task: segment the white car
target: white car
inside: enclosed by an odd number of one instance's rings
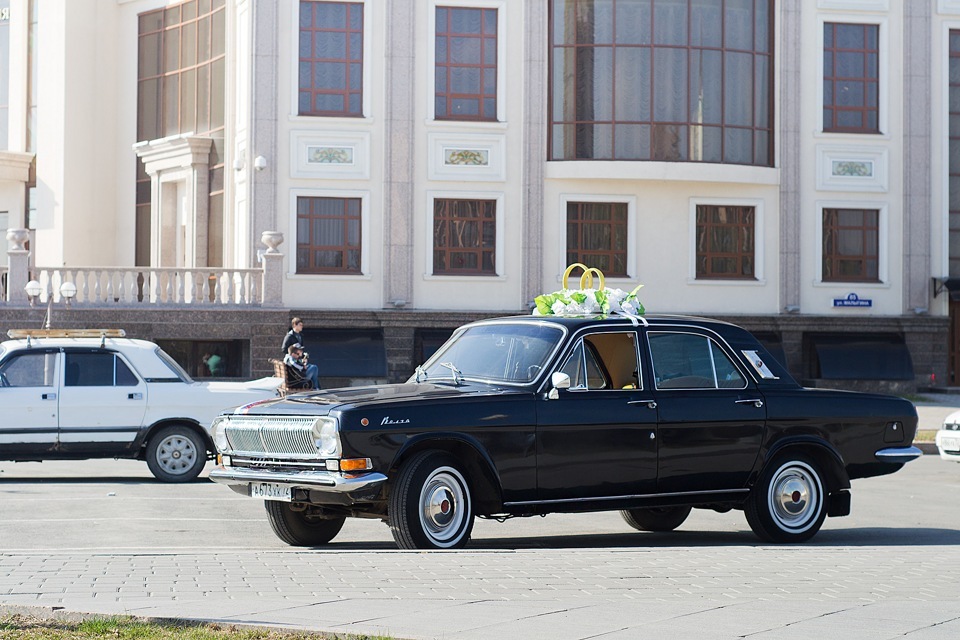
[[[940,430],[936,433],[936,437],[935,441],[941,457],[946,460],[950,460],[960,462],[960,410],[947,416]]]
[[[211,421],[224,409],[276,397],[280,379],[266,378],[249,382],[195,382],[174,360],[153,342],[128,338],[119,330],[27,330],[7,332],[12,339],[0,343],[0,460],[31,461],[58,459],[120,458],[145,459],[154,477],[165,482],[185,482],[196,478],[215,449],[206,431]]]

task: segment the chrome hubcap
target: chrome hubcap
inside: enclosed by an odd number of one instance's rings
[[[771,516],[781,529],[797,533],[803,532],[813,525],[820,514],[822,490],[819,477],[813,469],[803,462],[794,461],[783,465],[773,477],[768,498]]]
[[[424,532],[434,545],[441,547],[451,546],[457,543],[463,534],[465,523],[470,511],[466,489],[466,483],[458,471],[450,467],[442,467],[433,471],[424,483],[420,496],[420,521]]]

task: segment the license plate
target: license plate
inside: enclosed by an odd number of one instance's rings
[[[960,438],[948,437],[941,437],[941,447],[946,451],[960,451]]]
[[[292,498],[291,489],[289,486],[272,483],[251,483],[249,486],[249,492],[251,497],[264,499],[265,500],[291,502]]]

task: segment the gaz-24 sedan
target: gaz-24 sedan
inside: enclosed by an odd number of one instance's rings
[[[468,543],[475,517],[502,518],[553,513],[619,510],[628,525],[641,531],[670,531],[680,526],[693,509],[742,510],[751,529],[763,540],[780,543],[804,542],[816,534],[827,516],[846,516],[851,510],[851,479],[891,474],[922,453],[911,444],[917,427],[917,411],[908,400],[885,395],[803,388],[748,331],[723,321],[676,316],[525,317],[485,320],[461,327],[406,383],[308,392],[257,403],[221,415],[210,426],[220,456],[209,477],[240,493],[264,500],[270,524],[278,537],[292,546],[321,546],[336,537],[348,517],[376,517],[387,523],[398,546],[409,549],[458,548]]]

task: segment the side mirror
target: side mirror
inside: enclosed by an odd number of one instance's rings
[[[570,375],[562,372],[554,372],[551,376],[551,383],[552,387],[548,393],[548,399],[555,400],[559,398],[559,389],[569,389],[571,385]]]

